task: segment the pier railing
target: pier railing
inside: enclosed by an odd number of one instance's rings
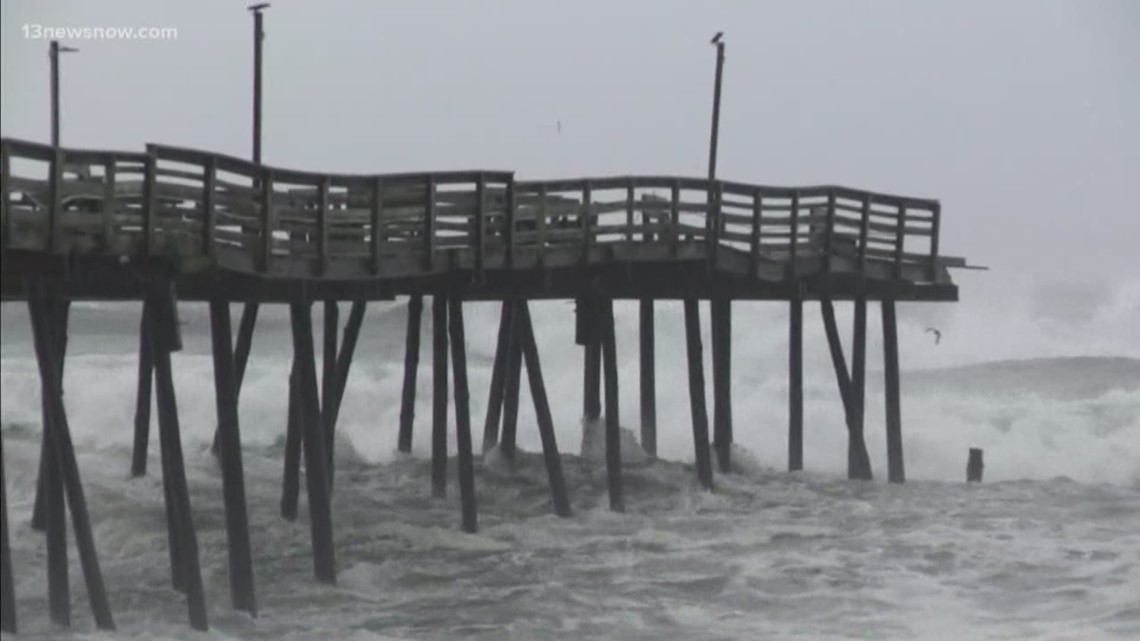
[[[936,200],[904,197],[836,186],[774,187],[729,181],[665,176],[628,176],[518,182],[510,171],[470,171],[360,175],[312,173],[262,165],[228,155],[150,144],[145,153],[54,148],[38,143],[4,138],[0,142],[0,205],[4,248],[47,252],[178,257],[185,269],[212,265],[261,275],[351,278],[411,276],[460,266],[478,271],[650,257],[656,261],[701,256],[714,263],[724,252],[746,256],[751,273],[759,275],[764,265],[779,267],[783,278],[794,277],[806,258],[819,270],[863,273],[873,264],[877,274],[922,281],[940,281],[946,267],[964,266],[964,260],[939,255],[940,205]]]

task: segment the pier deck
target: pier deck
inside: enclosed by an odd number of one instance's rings
[[[214,450],[222,473],[232,606],[257,615],[237,405],[261,303],[289,303],[292,341],[280,516],[296,521],[303,455],[315,578],[324,584],[337,582],[331,503],[335,474],[334,433],[367,301],[409,297],[398,450],[411,451],[424,296],[431,298],[431,493],[441,499],[447,492],[449,426],[454,424],[462,530],[478,530],[463,301],[500,300],[502,305],[482,446],[515,460],[522,369],[526,370],[555,511],[560,518],[573,516],[527,301],[542,299],[576,299],[576,341],[583,346],[583,416],[604,423],[607,488],[611,510],[625,511],[613,300],[636,299],[639,305],[640,447],[656,456],[655,299],[683,299],[695,469],[701,486],[714,490],[713,452],[719,473],[732,473],[732,301],[781,300],[789,303],[788,470],[803,470],[803,302],[818,301],[845,416],[849,479],[873,478],[863,432],[868,300],[882,306],[888,481],[904,482],[896,302],[958,300],[950,270],[970,266],[940,252],[940,202],[835,186],[783,187],[672,176],[627,176],[520,182],[511,172],[477,171],[368,175],[323,174],[272,167],[216,153],[158,145],[136,152],[67,149],[0,138],[0,295],[5,302],[27,302],[43,399],[41,457],[32,528],[45,532],[50,617],[57,624],[70,625],[66,513],[71,512],[75,541],[96,626],[114,628],[63,399],[69,303],[76,300],[142,300],[132,475],[145,475],[154,395],[171,563],[171,586],[185,595],[191,627],[209,627],[196,533],[186,480],[171,355],[181,349],[178,300],[208,301],[217,415]],[[15,631],[17,620],[5,493],[0,493],[3,631]],[[712,423],[706,403],[700,301],[709,300],[712,341]],[[853,301],[854,319],[848,362],[836,322],[834,301]],[[324,306],[322,366],[317,372],[312,303]],[[235,342],[231,329],[230,302],[245,302]],[[352,301],[342,335],[338,302]]]
[[[182,300],[205,300],[222,291],[231,300],[281,302],[309,299],[384,299],[448,288],[463,299],[570,298],[597,292],[611,298],[707,298],[717,294],[739,299],[854,298],[955,301],[958,294],[948,272],[966,261],[939,254],[940,204],[936,200],[902,197],[836,186],[778,187],[684,177],[628,176],[520,182],[509,172],[479,171],[370,175],[320,174],[258,165],[232,156],[150,144],[145,153],[60,149],[26,141],[0,140],[2,159],[3,297],[24,298],[23,273],[66,269],[66,292],[71,299],[138,299],[140,270],[160,269],[175,279]]]

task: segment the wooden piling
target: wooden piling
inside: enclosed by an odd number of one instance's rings
[[[522,358],[522,344],[518,318],[516,318],[518,306],[522,305],[526,301],[511,301],[512,308],[510,330],[508,339],[507,360],[504,385],[503,416],[499,447],[502,454],[509,460],[513,461],[516,450],[518,414],[520,394]]]
[[[562,470],[560,456],[558,451],[551,412],[541,370],[539,356],[531,319],[526,301],[520,301],[515,313],[519,319],[518,331],[528,376],[528,381],[532,396],[543,449],[544,458],[552,494],[552,499],[555,513],[561,517],[568,517],[572,514]]]
[[[602,342],[596,340],[585,344],[584,349],[584,378],[583,411],[584,418],[588,420],[595,420],[600,418],[602,412],[601,397]],[[591,318],[591,323],[597,323],[596,318]]]
[[[617,375],[616,348],[612,301],[606,300],[602,306],[601,312],[602,346],[605,388],[605,447],[609,500],[611,510],[624,513],[623,483],[621,473],[621,443],[619,419],[619,383]]]
[[[134,437],[132,455],[131,476],[138,477],[146,474],[150,422],[153,373],[153,354],[149,332],[148,306],[144,304],[139,329],[139,353],[137,390],[134,423]]]
[[[49,617],[55,625],[70,626],[70,593],[68,560],[66,536],[66,508],[59,454],[53,436],[54,432],[51,390],[46,383],[41,383],[41,409],[42,423],[41,452],[36,494],[33,509],[32,528],[44,530],[46,537],[46,552]],[[56,304],[44,293],[43,298],[36,300],[29,299],[29,309],[40,309],[39,315],[49,328],[54,340],[45,347],[57,369],[62,362],[59,352],[61,333],[52,312]],[[40,322],[38,317],[33,316],[33,323]]]
[[[31,524],[32,530],[45,531],[45,504],[44,495],[46,479],[45,475],[50,457],[50,444],[46,436],[49,432],[48,425],[50,414],[46,406],[46,394],[41,393],[41,421],[42,429],[40,458]],[[57,369],[61,382],[61,391],[67,342],[67,330],[70,302],[65,300],[50,300],[47,305],[51,306],[48,313],[52,321],[52,329],[55,333],[55,340],[53,344],[57,346]]]
[[[713,344],[714,404],[714,441],[718,462],[721,472],[726,473],[731,470],[731,447],[733,440],[731,388],[731,299],[717,297],[710,300],[710,317]]]
[[[421,295],[414,295],[409,298],[406,336],[404,372],[401,401],[400,423],[397,448],[399,452],[411,453],[413,428],[415,412],[416,380],[419,360],[420,342],[420,330],[423,304]]]
[[[154,363],[155,386],[158,414],[160,445],[163,452],[164,484],[169,490],[166,495],[169,516],[174,516],[171,546],[178,556],[176,560],[186,593],[190,626],[197,630],[209,629],[199,562],[198,547],[191,509],[181,446],[180,429],[172,374],[171,353],[182,348],[171,284],[163,283],[148,294],[150,330]]]
[[[905,472],[901,426],[900,388],[899,381],[899,360],[895,300],[884,299],[881,303],[884,355],[886,426],[888,465],[888,481],[892,483],[905,483]]]
[[[504,301],[501,305],[500,320],[487,407],[483,437],[482,450],[485,454],[499,442],[499,429],[501,420],[509,346],[511,314],[511,305],[509,301]]]
[[[462,527],[465,532],[473,533],[477,531],[477,518],[471,429],[465,340],[461,300],[455,295],[448,297],[448,326],[450,337],[454,384],[454,395],[456,426],[458,477],[460,492],[462,520]]]
[[[702,348],[700,330],[699,302],[695,299],[684,299],[684,310],[689,380],[690,403],[692,419],[696,466],[699,482],[707,489],[713,489],[711,457],[709,443],[707,408],[706,407]]]
[[[331,584],[336,583],[336,566],[333,539],[330,492],[324,447],[325,438],[321,422],[311,315],[311,302],[290,303],[290,313],[293,332],[294,358],[297,365],[298,403],[302,426],[302,438],[305,463],[310,525],[315,577],[319,582]]]
[[[326,409],[333,403],[332,399],[336,392],[337,385],[336,366],[338,347],[339,315],[339,307],[336,300],[325,300],[324,305],[323,336],[321,389],[322,427],[326,440],[326,446],[324,450],[329,460],[327,465],[330,489],[333,485],[333,478],[335,466],[333,446],[334,428],[328,421],[330,416]]]
[[[12,634],[18,633],[18,623],[16,607],[16,598],[8,527],[9,517],[7,508],[6,485],[6,475],[4,469],[3,444],[2,435],[0,435],[0,631]]]
[[[979,448],[969,448],[968,462],[967,467],[967,482],[981,482],[983,478],[984,467],[983,456],[983,450]]]
[[[849,478],[860,480],[871,480],[873,476],[869,459],[866,455],[866,447],[864,439],[866,324],[866,314],[867,301],[865,296],[860,295],[855,298],[854,330],[852,354],[851,395],[851,420],[849,456]]]
[[[827,299],[821,299],[821,314],[835,372],[839,394],[844,408],[845,421],[849,437],[848,442],[848,478],[856,478],[855,474],[862,469],[870,469],[869,457],[862,434],[855,436],[854,427],[852,393],[851,389],[852,383],[844,355],[836,321],[833,303]]]
[[[47,290],[44,283],[33,280],[29,282],[28,306],[31,316],[36,355],[43,389],[47,398],[49,438],[53,446],[53,454],[48,466],[61,481],[72,517],[72,526],[92,612],[97,626],[105,630],[114,630],[114,625],[96,552],[93,534],[62,396],[62,379],[64,346],[63,338],[66,334],[66,308],[55,294]],[[62,497],[51,497],[60,504],[62,513]],[[52,318],[53,310],[57,316]]]
[[[50,428],[44,427],[50,431],[43,435],[45,442],[42,452],[47,455],[40,470],[44,491],[39,494],[44,506],[43,511],[45,523],[48,598],[50,619],[53,623],[63,626],[70,626],[70,596],[66,525],[66,505],[58,452],[51,436]]]
[[[655,324],[653,299],[648,298],[639,300],[640,350],[640,395],[641,445],[644,451],[652,456],[656,456],[657,448],[656,417],[655,348]]]
[[[335,435],[337,422],[346,387],[347,382],[366,308],[366,302],[361,300],[353,301],[344,329],[340,347],[336,355],[333,375],[334,379],[330,398],[322,403],[322,422],[326,431],[326,449],[332,451],[335,447]],[[330,456],[329,476],[331,486],[335,477],[335,468]]]
[[[302,447],[303,416],[299,396],[301,392],[297,361],[294,357],[289,376],[289,393],[287,411],[287,429],[284,456],[284,465],[282,487],[282,497],[280,503],[280,514],[285,520],[295,521],[298,513],[300,464]]]
[[[789,406],[788,467],[789,471],[803,470],[803,299],[797,296],[791,299],[789,317]]]
[[[259,309],[259,302],[249,302],[244,304],[239,323],[238,332],[234,348],[235,394],[239,399],[252,346],[252,340]],[[215,454],[219,453],[221,436],[219,429],[216,427],[210,451]]]
[[[448,346],[447,323],[447,296],[438,291],[433,297],[432,306],[433,350],[433,399],[431,469],[432,497],[441,498],[446,497],[447,474],[447,417],[448,395]]]
[[[211,337],[218,427],[229,558],[229,573],[232,604],[235,610],[244,611],[255,617],[257,612],[251,554],[251,548],[244,482],[234,357],[231,341],[231,323],[229,302],[221,298],[210,300]]]

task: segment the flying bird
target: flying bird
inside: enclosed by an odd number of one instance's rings
[[[262,2],[257,4],[251,5],[247,9],[251,11],[256,12],[269,7],[270,3],[266,2]]]
[[[709,43],[713,44],[719,44],[723,36],[723,31],[718,31]]]
[[[940,342],[942,335],[939,330],[932,327],[927,327],[925,332],[934,334],[935,339],[935,343],[937,346]]]

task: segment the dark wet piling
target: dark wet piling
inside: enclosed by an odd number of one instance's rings
[[[433,349],[433,402],[431,464],[432,497],[441,498],[446,497],[447,474],[447,421],[448,391],[448,345],[447,322],[447,296],[438,292],[433,296],[432,309]]]
[[[705,489],[712,489],[713,483],[707,412],[705,393],[705,385],[700,325],[699,302],[695,299],[685,299],[684,309],[690,401],[696,465],[698,480]]]
[[[139,350],[137,391],[134,421],[134,436],[132,453],[131,476],[138,477],[146,474],[152,399],[153,369],[153,354],[149,332],[148,306],[144,304],[139,331]]]
[[[539,354],[527,303],[521,301],[515,314],[518,318],[518,330],[521,340],[521,346],[526,365],[529,386],[533,399],[543,450],[544,458],[552,494],[552,499],[555,513],[562,517],[568,517],[572,514],[565,483],[555,436],[553,422],[540,364]]]
[[[14,634],[18,632],[18,624],[16,608],[16,598],[8,527],[9,519],[7,507],[6,482],[6,475],[4,469],[2,436],[0,436],[0,520],[0,566],[0,630],[7,633]]]
[[[339,350],[336,355],[332,382],[328,398],[322,401],[322,422],[326,435],[326,451],[330,452],[329,459],[329,479],[331,487],[335,478],[335,461],[331,453],[335,448],[335,435],[337,422],[358,340],[367,304],[363,301],[353,301],[345,326]]]
[[[48,436],[53,446],[49,467],[60,480],[72,518],[72,526],[94,620],[100,629],[110,630],[115,628],[95,547],[92,527],[72,442],[62,394],[63,359],[67,320],[65,303],[42,282],[30,281],[28,305],[32,321],[33,335],[42,388],[46,398]],[[63,509],[63,498],[53,497],[60,503],[60,515]],[[65,536],[61,542],[66,545]]]
[[[983,479],[984,466],[983,457],[983,450],[979,448],[970,448],[969,451],[966,477],[968,482],[981,482]]]
[[[473,533],[477,531],[477,512],[475,491],[473,449],[471,430],[469,389],[467,371],[466,349],[462,309],[462,301],[456,296],[450,296],[448,300],[448,326],[450,337],[454,384],[454,395],[456,426],[458,479],[460,490],[462,521],[462,527],[465,532]]]
[[[259,304],[255,302],[245,304],[240,318],[238,332],[234,348],[235,376],[235,396],[239,398],[252,346],[252,340],[259,310]],[[216,427],[211,449],[211,453],[218,454],[220,447],[220,433]]]
[[[397,447],[398,451],[405,453],[411,452],[414,420],[415,414],[416,380],[419,360],[420,342],[420,331],[423,303],[421,295],[414,295],[409,298],[405,349],[405,354],[399,430]]]
[[[171,353],[182,349],[182,345],[172,286],[168,283],[156,284],[148,296],[151,341],[154,358],[155,389],[157,403],[160,444],[164,469],[164,483],[167,505],[168,525],[176,570],[175,580],[181,579],[181,586],[186,592],[190,625],[196,630],[207,630],[208,623],[203,586],[199,562],[198,545],[193,520],[182,452],[179,421],[172,374]]]
[[[731,385],[731,299],[717,297],[710,300],[710,320],[712,327],[713,356],[712,361],[714,381],[714,441],[718,465],[722,473],[731,471],[731,447],[733,440]]]
[[[504,385],[502,426],[499,445],[501,453],[512,461],[516,450],[518,417],[520,394],[522,357],[522,346],[517,309],[526,301],[511,301],[512,308],[507,354],[507,360]]]
[[[887,454],[888,458],[888,480],[892,483],[905,483],[905,472],[902,435],[900,397],[899,362],[896,310],[894,300],[883,300],[881,303],[884,355]]]
[[[838,330],[832,301],[824,298],[821,302],[821,313],[831,355],[840,397],[844,407],[845,420],[849,437],[848,442],[848,477],[854,479],[870,475],[870,462],[861,427],[856,431],[855,406],[852,379],[847,367]],[[864,305],[863,335],[865,340],[865,303]],[[856,330],[860,324],[856,318]]]
[[[799,297],[791,299],[789,311],[789,400],[788,467],[789,471],[803,470],[803,301]]]
[[[213,359],[219,451],[221,465],[229,558],[229,573],[232,604],[235,610],[244,611],[256,616],[257,611],[252,563],[249,527],[245,492],[234,355],[232,350],[230,309],[228,301],[218,298],[210,301],[211,341]]]
[[[867,310],[867,301],[865,296],[858,296],[855,301],[854,330],[852,353],[851,394],[851,420],[849,458],[849,478],[859,480],[871,480],[873,476],[869,458],[866,454],[864,435],[865,395],[866,332]]]
[[[484,426],[482,449],[484,453],[494,447],[499,442],[499,430],[502,414],[510,335],[511,309],[511,302],[505,301],[501,305],[500,319],[488,399],[487,411]]]
[[[641,446],[650,456],[655,456],[657,451],[656,412],[655,342],[654,299],[640,299],[639,304],[639,342],[640,388],[640,426]]]
[[[294,360],[296,364],[299,412],[305,463],[310,525],[315,577],[319,582],[331,584],[336,583],[336,566],[333,540],[330,491],[326,466],[327,458],[324,452],[325,437],[321,422],[311,315],[311,303],[290,303],[290,313],[293,330]]]
[[[287,422],[280,513],[283,518],[290,521],[296,520],[298,511],[300,466],[303,436],[302,432],[303,418],[299,396],[301,392],[298,370],[299,366],[295,357],[291,366],[289,378],[289,393],[287,407]]]
[[[323,327],[322,372],[320,389],[322,430],[326,438],[326,446],[324,450],[328,458],[327,468],[329,476],[330,489],[332,487],[335,463],[332,442],[334,434],[334,428],[329,422],[328,409],[336,392],[337,385],[336,364],[338,350],[339,306],[336,300],[325,300],[323,307],[324,314]]]
[[[606,299],[600,310],[600,317],[605,389],[605,448],[609,501],[611,510],[621,512],[625,510],[621,464],[621,444],[619,418],[619,384],[617,370],[615,333],[612,301]]]
[[[41,451],[40,462],[37,480],[37,489],[33,506],[33,514],[30,526],[37,531],[45,531],[45,511],[46,507],[44,497],[46,479],[45,474],[50,456],[50,444],[46,436],[48,432],[47,425],[51,419],[46,404],[46,395],[41,393],[41,424],[43,428],[41,438]],[[57,366],[60,378],[62,395],[62,381],[67,343],[67,329],[70,305],[70,301],[63,299],[53,299],[47,303],[50,307],[49,314],[52,319],[52,326],[55,333],[55,344],[58,350],[57,359]]]

